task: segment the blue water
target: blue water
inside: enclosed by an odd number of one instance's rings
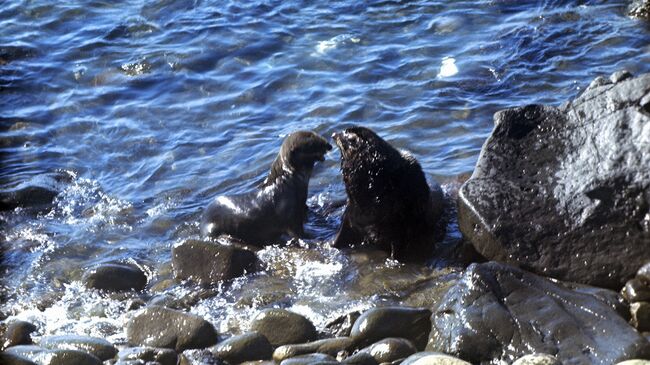
[[[439,179],[452,199],[462,177],[472,172],[481,147],[491,128],[494,111],[531,102],[557,105],[579,94],[593,78],[625,68],[634,73],[650,72],[650,26],[625,15],[627,1],[298,1],[169,1],[3,1],[0,11],[0,148],[3,160],[0,188],[6,189],[39,174],[61,171],[70,178],[52,209],[35,217],[20,210],[1,214],[8,270],[4,278],[6,301],[0,308],[5,315],[37,322],[40,334],[71,333],[99,335],[120,343],[123,323],[128,317],[128,298],[103,295],[83,289],[78,280],[87,267],[103,262],[126,259],[144,266],[151,282],[142,297],[145,301],[156,294],[180,298],[197,289],[170,281],[170,250],[174,243],[197,235],[200,212],[215,194],[245,192],[263,179],[285,135],[299,129],[309,129],[326,136],[353,124],[367,125],[396,146],[413,152],[430,179]],[[320,327],[338,314],[384,301],[418,305],[413,282],[447,275],[449,269],[395,263],[381,256],[344,255],[326,246],[335,233],[342,209],[330,208],[346,196],[338,169],[339,152],[334,151],[316,169],[309,190],[310,219],[306,228],[315,238],[287,248],[270,247],[260,254],[266,270],[225,284],[218,293],[191,305],[189,309],[213,321],[221,331],[236,333],[246,329],[248,318],[264,306],[284,306],[305,314]],[[452,219],[446,241],[457,241],[460,236]]]

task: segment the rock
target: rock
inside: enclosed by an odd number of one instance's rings
[[[102,365],[102,362],[95,356],[78,350],[64,349],[49,350],[38,346],[30,345],[18,345],[5,350],[4,353],[14,357],[11,360],[16,364],[29,363],[24,360],[29,360],[40,365]]]
[[[63,183],[70,182],[70,176],[65,173],[57,173],[59,172],[34,176],[28,180],[22,182],[16,186],[10,189],[0,190],[0,211],[12,210],[19,207],[24,208],[33,208],[39,211],[46,209],[50,207],[54,199],[63,189]]]
[[[83,280],[85,287],[117,292],[122,291],[134,290],[138,291],[143,290],[147,283],[147,278],[144,272],[136,265],[120,263],[111,263],[107,264],[103,264],[92,269],[84,275]]]
[[[522,357],[516,360],[512,365],[562,365],[557,359],[556,357],[548,354],[530,354]]]
[[[640,18],[650,20],[650,0],[635,0],[628,6],[628,15],[632,17]]]
[[[350,336],[350,333],[355,321],[358,319],[361,314],[358,310],[353,312],[349,313],[337,318],[325,326],[325,331],[335,337],[346,337]]]
[[[279,362],[285,359],[301,355],[315,353],[320,353],[330,355],[336,357],[341,352],[347,353],[352,351],[354,349],[355,343],[350,337],[339,337],[337,338],[331,338],[300,344],[283,345],[277,348],[273,353],[273,360]]]
[[[298,314],[282,309],[265,309],[258,314],[253,320],[250,327],[252,331],[256,331],[265,336],[274,347],[289,344],[297,344],[312,341],[317,338],[317,333],[313,324],[306,318]]]
[[[202,285],[209,285],[240,276],[248,272],[254,272],[257,261],[257,258],[254,252],[232,245],[228,246],[212,242],[196,240],[187,240],[174,246],[172,250],[172,264],[175,278],[178,280],[190,280]]]
[[[427,350],[444,352],[472,363],[512,361],[531,352],[555,354],[560,363],[610,364],[632,357],[641,357],[649,355],[647,341],[609,306],[596,296],[569,289],[560,282],[555,282],[504,264],[489,262],[470,265],[457,283],[439,302],[431,318],[432,328]]]
[[[159,363],[161,365],[176,365],[178,361],[178,354],[173,350],[165,348],[141,347],[132,347],[120,350],[117,356],[118,356],[119,360],[125,363],[139,361],[148,365],[153,362]]]
[[[267,338],[261,334],[256,332],[251,332],[236,336],[219,343],[213,350],[215,356],[231,364],[237,364],[248,361],[267,360],[271,358],[273,353],[273,349]]]
[[[0,364],[7,365],[39,365],[34,362],[28,359],[21,356],[6,353],[0,352]]]
[[[637,278],[635,278],[628,281],[622,291],[623,297],[630,303],[650,300],[650,286]]]
[[[625,70],[619,70],[621,71],[614,72],[610,77],[610,81],[615,84],[628,79],[632,77],[632,75],[629,71]]]
[[[129,344],[137,346],[145,346],[169,348],[181,351],[188,349],[209,347],[217,342],[217,332],[211,324],[198,316],[156,306],[151,306],[142,310],[128,322],[126,331]]]
[[[405,359],[400,365],[471,365],[470,363],[449,355],[437,352],[430,352],[420,352],[412,355]]]
[[[163,365],[159,362],[155,361],[146,361],[138,359],[139,360],[118,360],[115,365]]]
[[[54,350],[55,349],[69,349],[81,351],[94,355],[102,361],[108,360],[114,358],[118,351],[113,345],[104,339],[92,337],[71,335],[61,335],[57,336],[48,336],[42,338],[39,344],[41,347]]]
[[[649,262],[644,265],[638,270],[636,275],[638,279],[642,280],[645,283],[650,283],[650,262]]]
[[[145,306],[146,306],[146,304],[144,300],[140,298],[137,298],[133,299],[129,299],[126,304],[126,309],[127,311],[131,311],[139,309]]]
[[[633,360],[628,360],[621,362],[620,362],[615,365],[650,365],[650,361],[649,360],[635,359],[631,359]]]
[[[355,322],[350,334],[350,336],[358,342],[359,346],[366,346],[385,338],[392,337],[398,337],[410,340],[419,350],[424,349],[431,327],[430,317],[432,311],[422,308],[398,307],[380,307],[370,309],[363,313]]]
[[[213,352],[209,349],[203,349],[199,350],[192,350],[184,351],[179,362],[180,364],[193,365],[224,365],[225,363],[220,359],[215,356]]]
[[[621,288],[640,266],[650,260],[650,168],[650,155],[647,151],[650,120],[650,73],[632,79],[618,73],[611,78],[618,83],[604,81],[595,83],[576,99],[560,107],[532,105],[497,112],[494,117],[495,127],[483,147],[474,174],[459,190],[459,227],[463,234],[485,258],[519,265],[536,273],[558,279],[615,289]]]
[[[238,365],[279,365],[275,362],[270,360],[259,360],[255,361],[250,361],[244,362]]]
[[[598,299],[613,309],[616,313],[627,321],[630,319],[630,314],[629,303],[620,294],[608,289],[600,288],[581,284],[564,282],[562,285],[567,288],[579,293],[590,295]]]
[[[336,359],[328,355],[324,354],[309,354],[290,358],[282,361],[279,365],[335,365],[340,363]]]
[[[2,343],[0,347],[0,350],[9,347],[19,345],[27,345],[32,344],[32,340],[30,334],[37,330],[36,326],[28,322],[22,321],[15,321],[10,323],[2,339]]]
[[[378,365],[378,363],[375,359],[370,353],[366,352],[358,352],[353,355],[348,357],[341,362],[342,364],[351,365]]]
[[[417,352],[417,350],[413,344],[409,340],[402,338],[386,338],[361,350],[361,352],[366,352],[370,354],[378,364],[390,362],[406,358]]]
[[[650,302],[637,302],[630,305],[630,311],[632,316],[631,320],[631,324],[640,332],[646,331],[650,331]]]

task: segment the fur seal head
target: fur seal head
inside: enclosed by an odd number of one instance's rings
[[[353,127],[332,135],[341,152],[341,169],[348,199],[342,220],[341,227],[334,242],[334,247],[347,247],[362,244],[367,244],[391,252],[395,258],[409,260],[429,254],[433,249],[435,243],[433,232],[437,218],[434,214],[430,201],[431,192],[422,169],[416,159],[408,153],[399,151],[371,130],[363,127]]]
[[[301,173],[306,173],[311,174],[314,164],[318,161],[324,161],[324,155],[333,148],[324,138],[313,132],[307,131],[297,131],[287,136],[283,142],[279,152],[271,167],[271,171],[261,186],[266,186],[274,183],[279,178],[290,174]]]

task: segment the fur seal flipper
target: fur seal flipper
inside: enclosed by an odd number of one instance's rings
[[[276,242],[283,233],[297,238],[304,234],[303,225],[307,215],[306,200],[309,180],[315,163],[324,160],[324,155],[333,148],[325,139],[312,132],[298,131],[285,138],[278,154],[271,166],[269,174],[257,190],[242,194],[216,197],[204,212],[201,227],[203,235],[215,237],[221,234],[228,234],[241,239],[251,244],[261,245]]]
[[[348,198],[339,231],[333,243],[334,247],[349,247],[365,243],[389,252],[398,260],[424,260],[432,253],[435,243],[435,229],[441,210],[441,193],[439,189],[430,190],[421,167],[415,158],[409,154],[398,150],[369,129],[361,127],[354,127],[334,134],[333,138],[341,152],[341,168]]]

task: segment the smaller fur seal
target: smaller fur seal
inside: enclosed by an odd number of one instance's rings
[[[352,127],[332,136],[341,152],[341,169],[348,198],[340,229],[332,245],[338,248],[366,244],[390,252],[397,260],[421,261],[429,257],[435,246],[436,224],[442,212],[442,191],[438,185],[431,191],[421,167],[415,158],[408,153],[399,151],[368,128],[360,127]]]
[[[242,194],[216,197],[204,212],[201,227],[202,233],[206,236],[216,237],[222,234],[228,234],[254,245],[261,245],[276,242],[285,232],[293,237],[301,237],[304,233],[303,227],[307,214],[306,202],[309,182],[314,165],[318,161],[324,161],[324,155],[333,148],[324,138],[312,132],[306,131],[299,131],[291,134],[285,139],[267,177],[257,190]]]

